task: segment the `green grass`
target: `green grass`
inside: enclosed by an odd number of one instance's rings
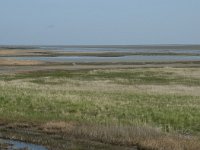
[[[180,94],[160,93],[156,93],[146,92],[142,90],[139,92],[133,89],[127,90],[123,90],[123,86],[146,85],[153,85],[170,86],[174,84],[185,87],[191,86],[198,87],[200,82],[200,79],[195,77],[184,75],[182,76],[177,74],[176,71],[166,71],[163,69],[138,69],[134,70],[110,70],[88,71],[71,71],[43,72],[36,72],[25,74],[18,74],[10,76],[1,76],[0,87],[0,120],[33,122],[64,121],[75,121],[80,123],[103,124],[120,124],[124,125],[145,124],[155,127],[160,127],[165,131],[169,132],[174,130],[183,133],[198,133],[200,130],[200,96]],[[186,70],[189,74],[192,70]]]
[[[44,71],[27,73],[23,74],[10,75],[4,75],[0,76],[0,80],[7,80],[7,81],[19,79],[32,78],[32,82],[34,82],[40,84],[48,84],[49,83],[45,82],[44,77],[49,77],[54,79],[57,78],[68,78],[76,80],[86,81],[97,80],[110,80],[115,83],[124,84],[158,84],[162,85],[175,84],[179,84],[191,86],[199,86],[200,84],[200,79],[196,78],[190,76],[178,75],[173,72],[168,72],[163,69],[161,70],[158,69],[157,71],[150,69],[137,69],[133,70],[120,70],[114,71],[110,70],[104,71],[106,70],[90,71],[84,70],[80,71],[74,70],[76,71]],[[54,85],[56,83],[54,82],[53,82]],[[50,81],[49,84],[51,84],[51,82]]]
[[[137,123],[145,123],[150,124],[156,126],[160,126],[164,129],[169,127],[177,130],[186,131],[184,130],[193,131],[200,131],[199,123],[200,121],[200,110],[198,106],[200,105],[200,97],[184,96],[162,95],[136,94],[132,94],[97,92],[78,92],[74,91],[67,93],[57,93],[51,94],[52,91],[42,91],[47,93],[48,97],[41,95],[36,94],[41,91],[31,90],[17,89],[19,90],[11,90],[12,94],[1,93],[0,101],[1,109],[0,113],[1,117],[26,120],[39,121],[64,120],[68,121],[70,120],[82,122],[99,123],[112,123],[133,125]],[[69,95],[76,95],[76,99],[70,97]],[[57,97],[58,94],[64,97]],[[104,98],[101,98],[103,94]],[[66,99],[66,94],[68,95]]]

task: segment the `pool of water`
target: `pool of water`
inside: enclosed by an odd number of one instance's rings
[[[36,60],[40,61],[59,62],[138,62],[147,61],[145,62],[163,61],[198,61],[200,60],[200,56],[184,56],[168,55],[164,55],[158,56],[160,55],[153,56],[135,55],[131,56],[113,57],[105,57],[87,56],[67,56],[49,57],[3,57],[7,59],[26,60]]]
[[[180,49],[174,48],[167,48],[169,47],[162,48],[146,47],[146,48],[126,46],[117,46],[113,47],[111,46],[107,46],[97,47],[99,46],[93,47],[85,47],[77,46],[73,47],[67,46],[39,46],[38,49],[45,50],[59,51],[66,52],[128,52],[145,53],[185,53],[192,54],[190,53],[196,54],[200,54],[200,49],[184,49],[178,48]]]
[[[1,57],[2,59],[6,59],[27,60],[36,60],[40,61],[59,62],[143,62],[174,61],[200,61],[200,47],[196,49],[188,47],[177,48],[164,46],[162,48],[149,46],[149,47],[145,46],[141,47],[135,46],[92,46],[94,47],[88,46],[40,46],[36,46],[35,49],[58,52],[60,51],[63,52],[76,52],[74,53],[83,52],[113,52],[113,53],[117,52],[124,53],[122,52],[141,53],[149,54],[151,53],[153,55],[132,55],[117,57],[107,57],[85,56],[69,56],[47,57]],[[28,47],[24,47],[25,50],[29,48]],[[183,55],[176,55],[178,54],[185,54]],[[157,53],[154,56],[153,53]],[[191,55],[186,55],[188,54],[193,54]],[[171,53],[168,55],[166,54]]]
[[[24,142],[18,141],[13,140],[3,139],[0,138],[0,149],[3,150],[23,150],[21,149],[26,150],[49,150],[43,146],[41,146],[37,145]]]

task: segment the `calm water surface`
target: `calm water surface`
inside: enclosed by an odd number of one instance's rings
[[[76,46],[78,47],[70,46],[38,46],[33,48],[33,49],[48,50],[58,52],[58,51],[63,52],[119,52],[146,53],[160,53],[160,55],[133,55],[117,57],[105,57],[85,56],[68,56],[48,57],[3,57],[8,59],[27,60],[38,60],[42,61],[59,62],[142,62],[142,61],[146,62],[150,62],[155,61],[155,62],[160,61],[200,61],[200,49],[187,49],[183,48],[183,49],[178,48],[178,49],[166,47],[167,48],[152,48],[154,47],[146,48],[141,48],[126,46],[119,46],[111,47],[107,46],[95,47],[86,47]],[[193,56],[181,55],[176,55],[181,53],[188,54],[193,54]],[[171,53],[169,54],[171,55],[166,55],[166,53]],[[174,52],[175,55],[170,54]],[[165,53],[165,55],[162,55],[162,53]],[[197,56],[194,55],[197,54]]]
[[[5,57],[9,59],[24,60],[37,60],[42,61],[59,62],[144,62],[142,61],[146,62],[163,61],[196,61],[200,60],[200,56],[175,56],[171,55],[159,56],[160,55],[152,56],[146,56],[138,55],[135,55],[131,56],[113,57],[105,57],[87,56],[67,56],[49,57]]]
[[[42,146],[37,145],[23,142],[11,140],[4,139],[0,139],[0,144],[5,144],[8,146],[4,149],[7,150],[23,150],[21,149],[26,150],[48,150],[48,149]]]
[[[151,53],[190,53],[200,54],[200,49],[183,49],[165,48],[160,49],[154,48],[140,48],[118,47],[95,47],[77,47],[59,46],[40,46],[39,49],[44,50],[60,51],[69,52],[134,52]]]

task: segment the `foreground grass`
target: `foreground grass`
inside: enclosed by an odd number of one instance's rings
[[[0,87],[0,120],[11,122],[37,122],[40,124],[47,124],[45,128],[49,126],[48,122],[54,122],[50,124],[50,127],[55,126],[55,122],[75,122],[79,125],[79,131],[76,127],[76,132],[72,130],[73,134],[81,135],[83,133],[91,138],[91,134],[99,140],[110,141],[107,139],[115,139],[113,143],[139,143],[139,138],[134,142],[133,137],[137,136],[150,137],[147,139],[155,139],[159,134],[159,140],[163,141],[163,137],[160,132],[158,134],[156,129],[159,129],[166,132],[171,133],[191,134],[198,135],[200,130],[200,95],[199,93],[200,79],[199,75],[200,69],[193,69],[153,68],[151,69],[138,69],[116,70],[71,71],[43,72],[36,72],[24,74],[1,76]],[[138,128],[132,129],[133,126],[146,126],[155,128],[155,130],[151,130],[147,129],[145,134],[140,132],[130,137],[129,132],[136,132]],[[101,132],[98,132],[96,125],[110,126],[108,128],[102,127]],[[86,124],[89,128],[87,130],[81,126]],[[112,137],[107,137],[106,133],[114,136]],[[56,124],[57,126],[65,128],[65,124],[60,126]],[[115,129],[115,135],[111,128]],[[97,132],[95,135],[89,132]],[[179,89],[176,91],[173,89]]]
[[[136,123],[148,123],[152,125],[156,125],[167,129],[170,128],[183,131],[200,131],[199,123],[200,121],[200,107],[200,97],[196,96],[185,96],[144,94],[111,92],[101,91],[103,92],[85,91],[69,91],[61,90],[57,91],[56,89],[52,90],[47,87],[43,89],[38,88],[34,89],[21,88],[17,87],[18,88],[1,88],[1,94],[0,98],[1,104],[1,109],[0,111],[1,117],[7,118],[31,120],[35,121],[66,120],[72,120],[81,122],[112,123],[119,123],[132,125]]]

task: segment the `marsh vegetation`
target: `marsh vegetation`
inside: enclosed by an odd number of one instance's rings
[[[177,149],[196,149],[200,146],[198,140],[200,128],[199,124],[200,120],[200,69],[196,68],[142,68],[138,69],[112,69],[61,71],[47,71],[20,73],[9,75],[0,75],[0,111],[1,121],[8,123],[14,122],[19,125],[22,122],[27,123],[30,128],[32,123],[35,123],[39,131],[50,133],[61,133],[67,136],[77,137],[81,138],[86,137],[89,139],[99,141],[106,143],[132,146],[137,145],[148,148],[169,149],[173,147]]]
[[[43,145],[49,149],[57,150],[64,149],[116,149],[136,150],[141,149],[148,150],[152,149],[165,150],[198,150],[200,146],[200,78],[199,57],[200,53],[199,46],[188,46],[90,46],[26,47],[0,47],[0,137],[4,139],[18,140],[36,144]],[[61,55],[68,59],[71,57],[83,58],[84,61],[56,61]],[[144,60],[145,56],[155,58],[160,61],[150,61]],[[85,61],[85,56],[89,58],[95,57],[94,61]],[[124,61],[126,56],[131,57],[130,61]],[[10,146],[1,142],[0,147]],[[170,60],[165,61],[160,58],[165,57]],[[137,56],[141,61],[134,60]],[[117,62],[111,61],[120,58]],[[96,61],[101,58],[104,61]],[[197,60],[193,60],[194,55]],[[40,61],[40,57],[45,59]]]

